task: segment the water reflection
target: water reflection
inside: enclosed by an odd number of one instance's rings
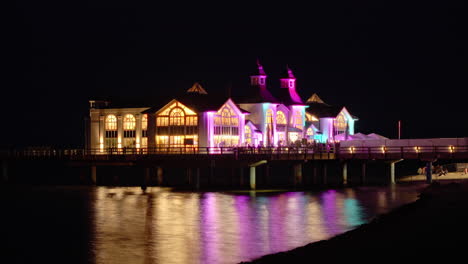
[[[377,213],[381,213],[399,205],[413,201],[417,198],[417,188],[400,190],[397,188],[381,187],[334,190],[319,192],[240,193],[218,192],[195,193],[187,192],[173,192],[168,189],[158,188],[148,188],[145,194],[138,188],[112,188],[98,187],[95,193],[95,237],[90,250],[95,251],[96,263],[235,263],[251,260],[266,254],[288,250],[315,241],[322,240],[354,228],[366,222]]]

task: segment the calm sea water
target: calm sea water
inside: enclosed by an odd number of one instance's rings
[[[263,255],[288,250],[343,233],[369,221],[374,217],[401,205],[415,201],[424,184],[413,184],[382,187],[363,187],[327,190],[316,192],[262,191],[252,192],[178,192],[165,188],[148,188],[145,193],[138,187],[40,187],[6,186],[1,188],[2,223],[1,236],[7,246],[3,248],[9,260],[21,263],[143,263],[235,263],[252,260]]]

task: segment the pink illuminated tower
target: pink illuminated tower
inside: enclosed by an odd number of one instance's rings
[[[286,70],[286,72],[285,72],[280,80],[281,82],[279,97],[280,101],[286,105],[292,105],[297,104],[301,105],[304,104],[301,98],[297,92],[296,89],[296,79],[292,72],[292,71],[287,65]]]

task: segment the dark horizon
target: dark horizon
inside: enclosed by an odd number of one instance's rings
[[[23,2],[17,2],[8,35],[9,55],[6,62],[9,69],[3,94],[2,112],[7,113],[5,123],[13,129],[2,129],[1,146],[49,145],[67,147],[79,147],[84,145],[84,118],[88,113],[88,100],[101,97],[107,97],[133,101],[165,98],[169,101],[172,95],[185,91],[195,82],[200,82],[209,93],[227,94],[229,87],[233,94],[243,94],[249,86],[249,79],[259,58],[267,73],[271,91],[275,93],[279,86],[279,76],[288,64],[297,78],[297,89],[304,101],[315,92],[330,105],[344,106],[360,120],[356,123],[356,132],[377,133],[390,138],[397,138],[397,122],[402,121],[402,138],[468,137],[468,123],[465,118],[467,103],[465,92],[467,85],[467,42],[463,2],[418,5],[392,6],[382,1],[363,3],[345,3],[335,6],[319,3],[307,8],[290,4],[282,6],[250,6],[224,8],[212,6],[139,6],[135,4],[103,3],[95,2],[76,8],[69,4],[35,7]]]

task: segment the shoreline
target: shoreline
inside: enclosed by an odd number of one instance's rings
[[[398,259],[402,257],[420,260],[430,260],[441,257],[446,258],[464,257],[464,253],[468,248],[468,180],[447,182],[443,181],[435,181],[423,190],[416,201],[397,208],[385,214],[379,215],[370,222],[354,229],[329,239],[316,242],[288,251],[267,255],[248,262],[240,262],[245,264],[250,263],[254,264],[273,263],[309,263],[316,260],[337,261],[349,260],[364,261],[378,261],[389,258],[394,258]]]

